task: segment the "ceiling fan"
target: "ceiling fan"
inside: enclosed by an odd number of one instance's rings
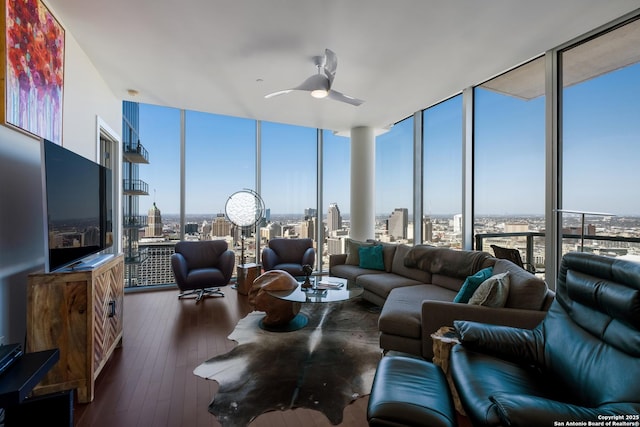
[[[310,92],[311,96],[318,98],[323,98],[327,97],[331,99],[347,103],[356,106],[361,105],[364,101],[342,93],[332,89],[332,84],[334,79],[337,66],[337,57],[335,53],[329,49],[325,49],[325,56],[317,56],[313,58],[317,69],[317,74],[313,75],[294,88],[278,91],[265,95],[265,99],[289,93],[297,90]]]

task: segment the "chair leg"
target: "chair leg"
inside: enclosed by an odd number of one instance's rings
[[[179,294],[178,297],[180,299],[189,296],[194,295],[196,296],[195,300],[197,304],[203,297],[211,296],[212,297],[224,297],[224,293],[217,287],[213,288],[206,288],[186,291]]]

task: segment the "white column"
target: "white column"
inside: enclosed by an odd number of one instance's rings
[[[351,177],[350,200],[350,218],[351,224],[350,237],[356,240],[374,239],[375,233],[375,140],[373,127],[358,127],[351,129]]]

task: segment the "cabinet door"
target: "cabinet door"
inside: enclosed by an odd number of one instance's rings
[[[93,282],[94,290],[94,369],[96,377],[101,369],[110,351],[122,335],[123,283],[123,265],[122,258],[111,267],[96,272]]]

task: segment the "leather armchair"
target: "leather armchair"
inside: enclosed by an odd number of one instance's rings
[[[307,264],[313,267],[315,262],[315,250],[313,247],[313,240],[309,238],[296,238],[292,239],[282,238],[275,238],[268,241],[268,246],[263,249],[262,254],[262,264],[264,271],[275,270],[283,270],[294,276],[304,276],[302,269],[303,265]]]
[[[225,296],[218,287],[227,285],[230,281],[235,263],[234,251],[228,250],[227,242],[223,240],[214,240],[212,241],[180,241],[175,246],[175,252],[171,258],[172,269],[178,286],[181,292],[177,298],[195,295],[197,303],[205,296]]]
[[[640,263],[582,253],[568,253],[563,258],[558,279],[556,297],[543,321],[533,329],[523,329],[458,320],[453,322],[462,342],[452,349],[450,364],[453,380],[464,408],[474,426],[513,426],[552,425],[559,421],[603,421],[602,416],[638,416],[640,412],[640,338]]]

